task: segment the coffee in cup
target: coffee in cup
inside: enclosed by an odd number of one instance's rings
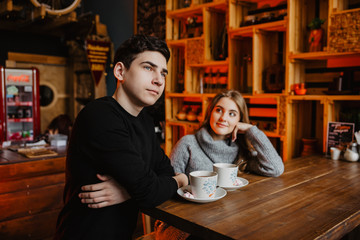
[[[196,198],[202,198],[204,199],[209,198],[214,198],[215,196],[217,181],[218,174],[216,172],[206,171],[194,171],[189,174],[190,178],[190,183],[192,195]]]
[[[217,183],[219,187],[232,187],[237,186],[237,181],[238,165],[234,164],[226,163],[216,163],[214,164],[213,165],[213,170],[218,173],[218,181]]]

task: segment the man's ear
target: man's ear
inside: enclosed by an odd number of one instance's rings
[[[117,81],[123,82],[125,78],[124,79],[125,71],[125,67],[123,63],[121,62],[117,62],[115,66],[114,67],[114,76],[119,80]]]

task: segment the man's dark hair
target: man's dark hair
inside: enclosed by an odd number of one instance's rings
[[[114,66],[118,62],[122,62],[127,69],[129,69],[132,62],[136,57],[136,55],[145,51],[156,51],[162,54],[166,59],[167,63],[170,57],[170,52],[165,41],[160,39],[156,37],[144,35],[134,35],[120,45],[115,54],[114,61]]]

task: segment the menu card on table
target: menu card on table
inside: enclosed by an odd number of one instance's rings
[[[330,148],[333,147],[337,147],[341,149],[353,141],[355,124],[354,123],[336,122],[329,122],[328,125],[326,148],[327,150],[327,155],[330,155]]]

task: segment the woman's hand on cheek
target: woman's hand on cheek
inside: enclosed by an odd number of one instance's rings
[[[98,178],[104,182],[95,184],[82,186],[81,190],[84,191],[78,195],[80,199],[81,197],[81,202],[88,205],[89,208],[100,208],[113,205],[118,204],[130,199],[130,197],[125,188],[118,184],[115,180],[108,176],[97,174]]]
[[[247,123],[239,122],[235,127],[232,133],[232,142],[234,142],[237,138],[237,134],[241,133],[242,134],[244,133],[254,125],[252,125]]]

